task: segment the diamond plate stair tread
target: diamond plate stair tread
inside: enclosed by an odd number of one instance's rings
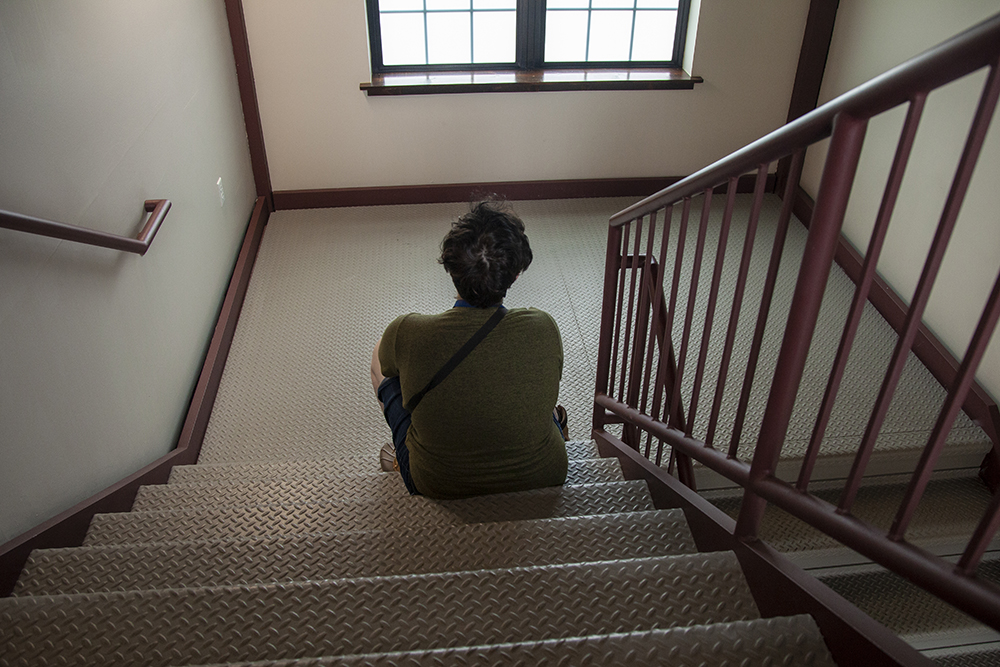
[[[312,536],[305,538],[211,542],[170,543],[36,550],[30,555],[13,595],[55,595],[102,591],[232,585],[440,572],[662,556],[698,551],[681,510],[657,510],[644,512],[456,526],[425,527]]]
[[[635,481],[563,487],[551,487],[524,492],[442,501],[406,496],[382,500],[342,500],[308,504],[196,509],[173,511],[96,514],[92,520],[84,545],[242,538],[305,534],[368,529],[402,524],[415,526],[474,523],[575,516],[655,509],[644,481]]]
[[[298,660],[243,663],[247,667],[320,667],[324,665],[409,666],[474,667],[491,665],[566,665],[656,667],[668,664],[672,667],[779,665],[790,667],[836,667],[816,624],[810,616],[795,616],[631,633],[624,633],[543,641],[472,647],[461,647],[402,653],[387,653]]]
[[[930,636],[940,637],[950,634],[967,635],[970,630],[981,631],[991,635],[994,640],[1000,639],[1000,634],[954,608],[899,576],[875,566],[869,566],[856,572],[813,573],[827,586],[847,599],[864,612],[890,629],[913,643]],[[977,572],[978,578],[1000,585],[1000,555],[982,561]]]
[[[996,644],[989,644],[981,647],[959,647],[943,650],[928,651],[924,653],[942,667],[994,667],[1000,664],[1000,647]]]
[[[967,540],[988,508],[992,496],[978,476],[932,480],[929,485],[907,532],[907,540],[914,544],[930,546],[958,539]],[[776,549],[786,553],[838,549],[843,548],[839,542],[774,506],[768,505],[759,536]],[[887,531],[890,527],[907,488],[905,483],[869,484],[861,487],[851,514]],[[740,504],[740,497],[727,496],[719,498],[711,498],[711,502],[735,518]],[[839,503],[840,489],[810,489],[814,494],[830,503]]]
[[[172,468],[168,484],[179,484],[241,482],[252,483],[273,479],[280,480],[350,479],[364,477],[391,475],[380,470],[372,471],[369,460],[363,468],[352,467],[353,459],[316,459],[312,460],[222,464],[201,464],[176,466]],[[622,479],[616,458],[570,458],[568,462],[567,483],[582,483],[594,474],[609,477],[599,481],[616,481]]]
[[[308,477],[283,480],[273,477],[249,480],[238,478],[223,482],[175,483],[140,487],[133,505],[133,511],[147,511],[161,509],[181,509],[187,507],[231,506],[248,504],[314,502],[339,498],[360,498],[381,499],[408,495],[398,474],[381,473],[355,477]],[[589,459],[572,461],[565,485],[576,485],[625,481],[617,459]]]
[[[378,457],[378,446],[372,445],[366,448],[371,451],[342,453],[325,449],[319,444],[299,442],[298,446],[290,446],[279,449],[271,449],[262,447],[257,449],[241,448],[224,456],[203,450],[199,456],[198,464],[226,464],[311,461],[320,460],[329,461],[331,465],[338,466],[338,470],[358,472],[380,472]],[[591,440],[571,440],[566,442],[567,457],[572,460],[596,458],[600,457],[595,443]]]
[[[338,580],[331,582],[14,598],[0,599],[0,653],[9,665],[136,663],[148,665],[188,664],[414,650],[658,629],[760,618],[733,553],[711,553],[638,560],[412,576]]]

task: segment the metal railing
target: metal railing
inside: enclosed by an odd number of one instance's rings
[[[144,201],[144,211],[151,214],[137,236],[133,238],[99,231],[73,225],[25,215],[0,209],[0,227],[34,234],[135,253],[141,255],[145,254],[171,206],[171,201],[164,199]]]
[[[1000,276],[995,282],[965,355],[947,383],[947,395],[891,528],[886,533],[850,513],[914,341],[1000,94],[1000,18],[999,14],[614,216],[610,221],[593,426],[596,434],[606,438],[609,424],[622,424],[621,440],[660,464],[665,444],[682,481],[692,485],[691,459],[745,488],[735,533],[742,540],[756,539],[767,503],[771,503],[1000,630],[1000,589],[975,577],[976,568],[1000,523],[1000,491],[994,497],[956,565],[906,542],[907,530],[950,431],[973,386],[976,371],[1000,317]],[[898,339],[837,505],[829,503],[808,492],[815,466],[876,271],[876,267],[928,93],[952,81],[988,67],[985,85],[923,269],[898,332]],[[907,113],[860,275],[796,481],[783,481],[776,474],[832,267],[869,119],[905,104]],[[785,322],[772,303],[789,233],[792,207],[807,147],[829,137],[830,142],[811,221],[797,268]],[[766,264],[751,262],[765,198],[767,175],[773,162],[791,156],[791,167]],[[753,172],[753,191],[738,268],[723,268],[740,178]],[[764,404],[750,461],[739,455],[753,397]],[[780,337],[770,383],[758,367],[766,341]],[[727,198],[720,220],[711,217],[711,200],[722,193]],[[748,283],[753,281],[759,304],[747,301]],[[713,242],[719,244],[713,265],[706,255]],[[711,355],[709,348],[713,337],[722,344]],[[701,396],[714,380],[714,394]],[[728,437],[728,448],[715,446]],[[740,364],[732,359],[739,346]]]

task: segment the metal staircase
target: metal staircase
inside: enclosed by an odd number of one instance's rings
[[[621,664],[745,664],[834,665],[816,625],[809,616],[762,619],[733,553],[698,553],[681,510],[656,510],[645,482],[624,481],[617,459],[599,460],[593,442],[570,442],[571,478],[565,487],[452,501],[408,497],[396,474],[366,474],[374,459],[252,461],[253,451],[241,462],[176,467],[168,485],[142,488],[131,513],[96,515],[83,547],[34,551],[11,597],[0,600],[0,665],[123,664],[167,665],[251,662],[258,664]]]

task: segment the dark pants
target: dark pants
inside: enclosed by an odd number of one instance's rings
[[[384,415],[387,423],[391,429],[398,467],[404,483],[411,495],[420,495],[413,482],[409,467],[409,454],[406,444],[407,432],[411,422],[410,414],[403,405],[400,382],[398,377],[387,377],[379,385],[377,395],[384,407]]]

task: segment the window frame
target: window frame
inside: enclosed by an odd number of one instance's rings
[[[478,63],[410,65],[384,65],[383,60],[378,0],[366,0],[366,7],[369,38],[370,65],[374,80],[390,77],[395,74],[412,74],[502,72],[616,70],[668,70],[675,73],[681,69],[690,13],[690,0],[678,0],[678,6],[672,58],[667,61],[544,62],[546,10],[546,0],[516,0],[516,38],[514,63]]]

